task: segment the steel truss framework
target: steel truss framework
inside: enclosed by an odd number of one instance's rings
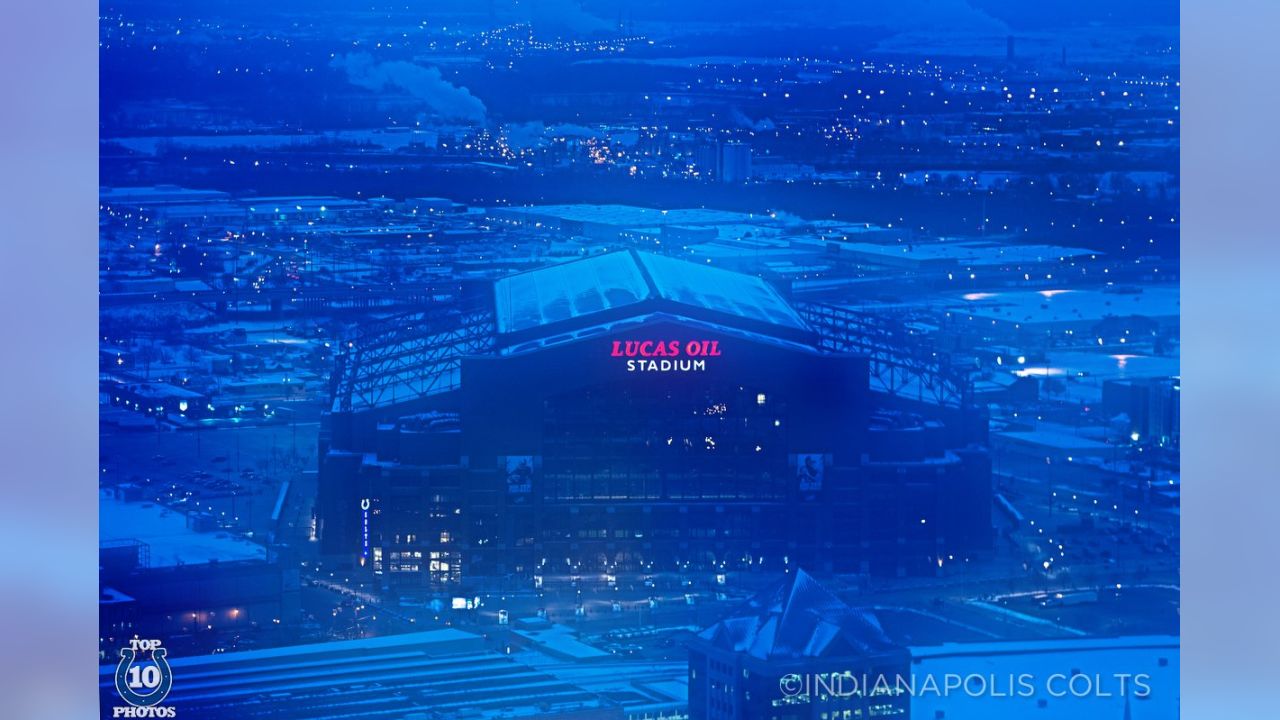
[[[969,373],[950,364],[950,357],[927,347],[893,319],[819,303],[798,303],[795,308],[817,333],[819,348],[833,352],[852,352],[868,357],[873,384],[891,395],[953,407],[966,407],[972,399],[972,382]]]
[[[461,361],[464,356],[491,353],[494,347],[496,328],[493,313],[489,311],[430,310],[402,315],[375,322],[363,327],[357,337],[345,343],[337,358],[332,380],[333,410],[344,412],[403,402],[457,388],[460,384]]]

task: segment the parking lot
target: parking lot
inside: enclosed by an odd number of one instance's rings
[[[302,425],[251,425],[183,430],[116,431],[105,427],[101,436],[100,485],[107,488],[128,485],[141,487],[141,497],[185,513],[208,513],[217,527],[237,530],[257,536],[271,529],[271,516],[283,482],[298,482],[304,471],[315,468],[315,436],[317,424]],[[297,507],[289,516],[296,523]],[[301,534],[306,529],[294,527]]]

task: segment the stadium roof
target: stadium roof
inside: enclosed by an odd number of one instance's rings
[[[496,323],[499,334],[554,332],[560,328],[586,325],[658,311],[731,324],[747,324],[753,329],[771,328],[784,334],[808,333],[809,327],[772,286],[757,277],[643,252],[623,250],[528,271],[498,280],[495,284]]]
[[[810,304],[794,308],[769,284],[755,276],[633,250],[623,250],[538,268],[495,280],[491,306],[466,309],[433,306],[420,311],[362,325],[359,337],[344,344],[333,375],[333,411],[342,412],[396,404],[461,388],[462,360],[469,357],[534,353],[548,347],[650,325],[671,324],[726,334],[803,352],[865,355],[870,361],[872,386],[886,392],[953,406],[963,405],[971,387],[966,373],[923,347],[895,323],[844,307]]]

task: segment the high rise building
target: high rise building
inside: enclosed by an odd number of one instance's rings
[[[750,146],[738,141],[725,142],[721,147],[719,181],[734,184],[745,182],[752,177],[752,155]]]

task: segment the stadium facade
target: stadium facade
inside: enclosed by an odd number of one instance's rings
[[[823,571],[895,575],[935,573],[942,559],[981,552],[991,546],[991,492],[985,414],[970,405],[964,380],[935,355],[915,352],[892,328],[835,307],[792,305],[760,278],[646,253],[619,250],[498,279],[477,308],[436,308],[367,327],[340,355],[334,378],[334,404],[322,427],[317,529],[325,553],[371,568],[393,587],[454,584],[467,575],[515,575],[672,570],[777,571],[801,565]]]

